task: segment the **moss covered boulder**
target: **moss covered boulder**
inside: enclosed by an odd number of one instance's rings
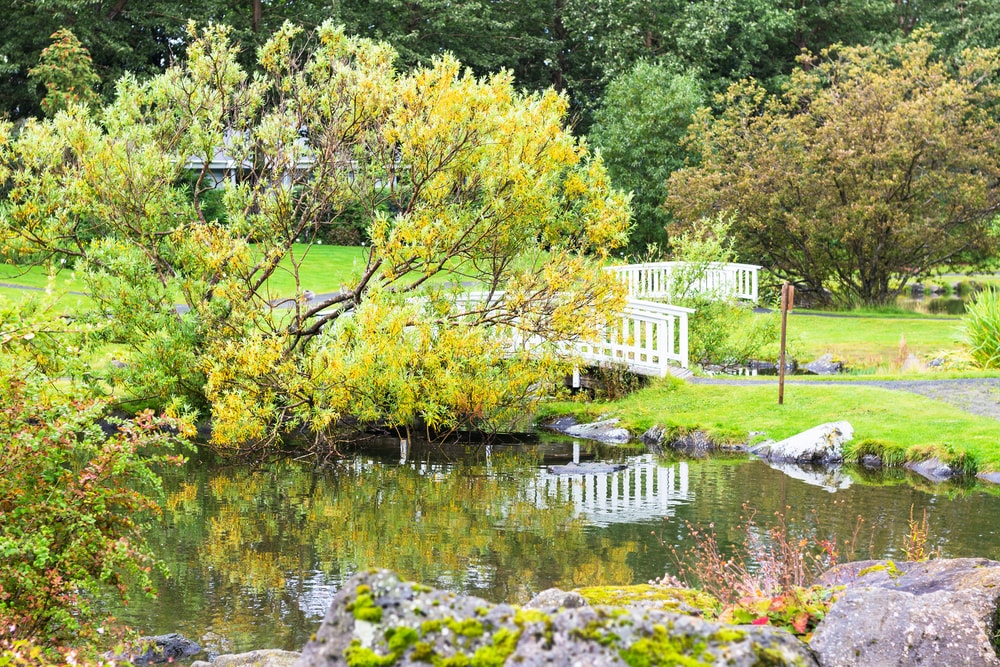
[[[756,667],[790,665],[813,666],[817,664],[807,647],[788,633],[769,627],[726,626],[653,606],[584,606],[576,608],[531,609],[491,603],[474,597],[456,595],[404,581],[389,571],[370,571],[354,576],[337,594],[319,630],[303,651],[298,667],[376,667],[394,665],[450,667],[518,665],[645,666],[663,665]],[[644,591],[641,596],[649,602],[653,595]]]

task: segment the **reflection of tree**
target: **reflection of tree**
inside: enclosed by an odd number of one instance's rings
[[[317,470],[288,461],[253,470],[238,468],[208,472],[204,467],[190,469],[185,478],[169,485],[164,532],[153,540],[174,576],[172,584],[161,586],[161,601],[150,608],[131,611],[146,631],[182,631],[199,638],[209,631],[233,641],[225,650],[259,649],[263,644],[299,648],[314,628],[308,617],[321,615],[340,582],[359,568],[386,567],[421,582],[498,601],[523,601],[544,587],[631,583],[634,576],[625,559],[636,543],[587,535],[570,502],[551,501],[541,507],[528,495],[524,461],[493,462],[488,472],[484,465],[430,466],[418,463],[396,467],[359,458],[338,464],[333,470]]]

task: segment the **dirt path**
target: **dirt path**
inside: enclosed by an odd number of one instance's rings
[[[848,379],[828,380],[812,380],[804,378],[786,379],[786,384],[850,385],[883,388],[909,392],[947,403],[969,413],[1000,420],[1000,378],[974,378],[931,380],[852,380]],[[740,385],[745,384],[760,384],[761,380],[730,378],[713,378],[693,377],[688,380],[696,384]]]

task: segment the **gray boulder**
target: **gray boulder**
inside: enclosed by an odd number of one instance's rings
[[[608,419],[586,424],[579,424],[568,427],[564,431],[566,435],[599,441],[608,444],[621,444],[628,443],[631,439],[631,433],[626,429],[618,426],[619,419]]]
[[[272,649],[267,649],[238,654],[227,654],[218,656],[210,662],[200,661],[194,661],[190,667],[293,667],[300,657],[301,653]]]
[[[751,446],[748,450],[755,455],[768,461],[822,464],[839,463],[843,461],[843,444],[853,439],[853,428],[848,421],[839,421],[820,425],[779,442],[767,441]]]
[[[822,583],[826,585],[844,585],[848,587],[818,626],[810,644],[822,665],[831,667],[894,666],[1000,667],[995,640],[998,628],[997,615],[1000,604],[1000,562],[981,559],[943,559],[917,563],[870,561],[839,566],[823,575]]]
[[[1000,484],[1000,472],[994,472],[982,472],[977,475],[978,478],[983,481],[994,484]]]
[[[539,593],[530,599],[524,606],[524,608],[538,609],[545,609],[556,611],[562,608],[569,609],[588,606],[588,603],[580,593],[573,591],[567,591],[557,588],[550,588]]]
[[[843,372],[843,363],[839,361],[835,361],[832,354],[825,354],[819,358],[802,366],[801,368],[811,374],[822,375],[834,375]]]
[[[329,667],[356,664],[392,664],[404,667],[422,667],[438,663],[535,666],[622,666],[628,664],[688,664],[748,666],[755,665],[818,665],[807,647],[787,632],[769,627],[724,626],[685,615],[650,609],[590,607],[547,609],[521,609],[505,604],[493,605],[479,598],[454,595],[403,581],[388,571],[370,571],[356,575],[337,593],[317,633],[304,649],[297,667]]]
[[[961,476],[961,471],[951,467],[937,458],[932,458],[924,461],[914,462],[906,462],[903,467],[935,483],[942,482],[957,476]]]

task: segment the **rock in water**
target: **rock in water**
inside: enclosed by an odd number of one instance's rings
[[[608,444],[625,444],[631,440],[631,433],[626,429],[618,426],[619,419],[608,419],[585,424],[580,424],[570,417],[557,419],[547,424],[546,428],[574,437],[594,440]]]
[[[818,665],[806,646],[788,633],[774,628],[726,626],[683,615],[653,609],[596,607],[549,610],[521,609],[505,604],[494,605],[478,598],[455,595],[403,581],[388,571],[370,571],[356,575],[339,590],[317,634],[304,648],[298,667],[322,667],[387,664],[403,667],[425,667],[429,664],[486,665],[615,667],[630,664],[691,664],[745,666],[756,665]]]
[[[853,428],[847,420],[823,424],[778,442],[768,441],[750,447],[749,451],[759,457],[769,461],[822,464],[839,463],[843,461],[843,444],[853,439]]]
[[[123,659],[137,666],[156,664],[169,663],[196,655],[202,651],[202,647],[177,633],[146,637],[141,637],[127,647],[124,655],[112,656],[113,659]]]
[[[840,597],[816,629],[810,645],[823,665],[842,667],[885,666],[1000,667],[995,643],[998,627],[997,617],[1000,604],[1000,562],[982,559],[943,559],[916,563],[881,561],[850,563],[834,568],[823,576],[824,585],[846,584],[848,588]]]
[[[562,465],[547,466],[547,470],[550,474],[563,475],[592,474],[608,474],[621,471],[628,468],[628,464],[611,464],[605,463],[594,462],[581,464],[573,463]]]

